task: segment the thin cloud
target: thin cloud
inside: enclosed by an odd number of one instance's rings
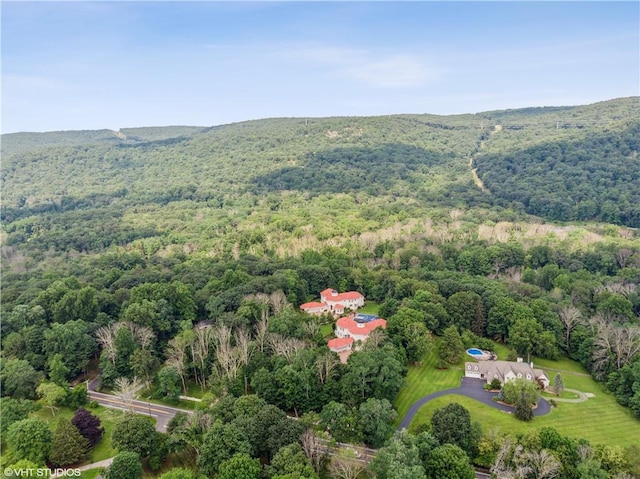
[[[328,73],[338,77],[347,78],[370,87],[385,88],[410,88],[424,86],[432,83],[440,77],[442,73],[440,69],[431,64],[423,57],[413,54],[402,53],[380,54],[365,50],[331,47],[306,47],[287,51],[284,55],[293,60],[326,68]]]
[[[370,59],[366,59],[360,63],[345,69],[344,73],[348,76],[371,86],[386,88],[407,88],[423,86],[433,82],[439,75],[436,69],[430,66],[420,58],[412,55],[403,54],[399,54],[376,60]]]

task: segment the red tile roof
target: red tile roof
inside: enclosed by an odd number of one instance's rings
[[[335,291],[329,288],[320,293],[321,297],[325,297],[328,300],[341,302],[342,301],[358,299],[364,297],[361,293],[354,291],[339,293],[334,296],[331,294]]]
[[[300,306],[301,309],[307,309],[325,307],[326,305],[325,303],[315,302],[308,302],[310,303],[305,303],[301,305]]]
[[[349,316],[340,318],[337,321],[337,326],[348,330],[351,334],[360,335],[369,335],[371,331],[379,327],[386,329],[386,320],[381,318],[376,319],[367,323],[363,323],[362,327],[358,327],[358,323],[354,322],[354,314]]]
[[[353,338],[349,337],[345,337],[347,338],[338,338],[332,339],[327,342],[328,347],[331,349],[339,349],[351,344],[354,342]]]

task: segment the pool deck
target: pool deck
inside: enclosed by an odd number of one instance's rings
[[[493,353],[491,351],[487,351],[481,350],[477,348],[470,348],[465,351],[467,355],[477,361],[482,361],[489,360],[497,358],[497,356]],[[478,351],[482,354],[473,354],[468,351]]]

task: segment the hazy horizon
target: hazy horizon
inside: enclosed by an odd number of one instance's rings
[[[188,125],[213,126],[267,118],[290,117],[305,118],[407,114],[453,115],[532,107],[585,105],[640,94],[640,7],[634,2],[139,2],[2,2],[2,133],[136,128],[145,126]]]

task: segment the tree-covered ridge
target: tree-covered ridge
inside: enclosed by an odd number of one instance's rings
[[[67,131],[46,132],[42,133],[22,132],[2,135],[2,145],[1,149],[2,155],[9,155],[25,153],[36,150],[60,146],[89,145],[97,145],[101,144],[116,145],[130,144],[187,137],[203,131],[205,127],[185,126],[169,126],[167,127],[153,127],[123,128],[117,131],[105,129],[99,130]]]
[[[119,138],[109,132],[68,132],[34,135],[37,144],[41,135],[67,138],[57,146],[3,156],[2,176],[4,233],[10,259],[17,249],[32,255],[44,251],[97,251],[116,246],[129,246],[143,240],[142,249],[153,252],[173,246],[213,254],[296,254],[304,248],[343,243],[355,235],[369,235],[381,241],[392,230],[410,230],[426,218],[448,223],[451,209],[459,209],[453,225],[457,232],[439,232],[442,238],[461,233],[457,220],[471,222],[476,229],[479,221],[527,220],[522,203],[508,199],[502,191],[483,192],[473,183],[468,160],[482,153],[513,151],[542,142],[576,141],[602,129],[601,122],[627,122],[637,99],[631,98],[582,107],[549,108],[454,116],[402,115],[387,117],[290,119],[259,120],[210,128],[182,127],[126,129]],[[583,123],[583,129],[567,123],[558,129],[556,118]],[[430,229],[428,225],[418,227],[417,234]],[[108,133],[108,142],[95,141]]]
[[[420,185],[424,183],[433,166],[440,165],[450,162],[452,158],[444,158],[439,154],[406,144],[383,144],[370,148],[356,147],[335,149],[308,153],[300,162],[300,166],[288,166],[254,178],[258,188],[268,191],[293,190],[306,191],[314,194],[327,193],[354,193],[363,191],[373,196],[392,194],[418,197],[416,190],[423,191]]]
[[[495,196],[513,201],[523,206],[528,213],[554,220],[591,220],[640,227],[640,162],[637,157],[640,146],[640,122],[636,122],[623,129],[611,129],[603,133],[587,135],[583,139],[555,141],[537,145],[524,149],[499,153],[479,154],[474,161],[478,172],[485,185]]]

